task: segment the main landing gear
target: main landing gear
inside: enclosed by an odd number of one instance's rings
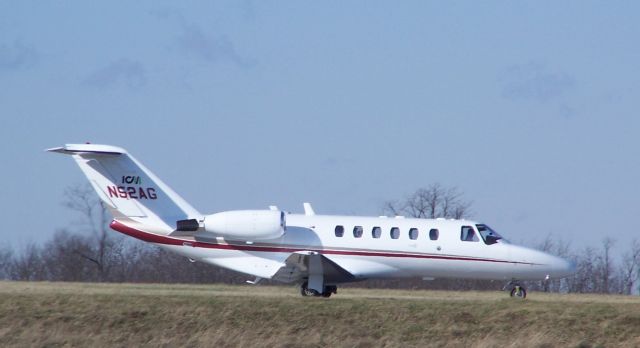
[[[514,298],[525,299],[527,294],[525,287],[521,285],[518,281],[514,280],[512,280],[506,285],[505,285],[504,289],[510,289],[510,296]]]
[[[313,289],[309,289],[308,286],[308,282],[304,282],[301,286],[301,295],[307,297],[305,296],[321,297],[328,298],[333,294],[337,294],[337,286],[333,285],[329,285],[324,287],[324,291],[321,293]]]

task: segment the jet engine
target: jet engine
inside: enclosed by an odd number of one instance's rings
[[[285,213],[281,211],[263,210],[239,210],[222,212],[205,216],[203,227],[205,234],[211,234],[229,239],[246,240],[251,240],[272,239],[281,237],[285,233],[286,224]]]

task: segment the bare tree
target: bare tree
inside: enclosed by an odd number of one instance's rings
[[[43,262],[41,249],[35,243],[29,243],[20,254],[14,258],[10,267],[11,273],[11,279],[32,281],[33,280],[46,280],[47,278],[45,263]]]
[[[584,293],[588,293],[596,291],[593,279],[594,279],[595,260],[594,259],[595,250],[591,247],[587,247],[575,257],[574,261],[576,262],[576,272],[569,280],[569,292]]]
[[[9,248],[5,246],[0,249],[0,280],[10,279],[11,273],[11,268],[14,255],[13,256],[13,251]]]
[[[596,291],[602,293],[608,293],[612,290],[611,288],[614,274],[613,262],[611,258],[611,250],[615,242],[614,240],[609,237],[605,237],[602,242],[602,251],[596,258],[595,272],[597,276],[596,281]]]
[[[385,213],[393,215],[403,215],[416,218],[452,218],[459,219],[467,217],[470,215],[471,202],[464,200],[463,195],[456,187],[446,188],[439,183],[435,183],[425,188],[420,188],[400,201],[389,201],[384,204]]]
[[[48,270],[48,280],[57,281],[94,281],[98,280],[99,274],[93,264],[87,261],[82,255],[89,255],[93,253],[92,239],[82,235],[72,234],[65,230],[60,230],[55,233],[52,239],[45,244],[41,255]]]
[[[640,242],[635,239],[631,242],[629,251],[626,252],[623,257],[622,264],[620,272],[621,278],[622,293],[628,295],[632,294],[633,290],[633,285],[638,281],[638,277],[640,273]]]
[[[110,266],[109,261],[110,252],[115,242],[109,232],[107,224],[107,213],[103,203],[97,196],[93,188],[88,184],[84,185],[68,187],[65,191],[65,199],[63,203],[64,206],[79,213],[81,218],[81,226],[89,230],[91,235],[94,240],[93,246],[89,248],[77,248],[71,251],[86,260],[94,264],[98,273],[98,281],[106,281]]]

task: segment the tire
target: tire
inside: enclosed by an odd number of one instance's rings
[[[303,297],[312,296],[314,296],[313,295],[308,288],[308,284],[309,283],[305,282],[300,286],[300,292]]]
[[[520,286],[515,286],[511,291],[510,296],[513,297],[523,299],[525,299],[527,295],[526,289],[524,287]]]
[[[300,286],[301,294],[302,296],[307,297],[309,296],[316,297],[320,295],[316,290],[308,288],[308,284],[309,283],[305,282]]]

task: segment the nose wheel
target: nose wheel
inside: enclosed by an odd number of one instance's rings
[[[518,281],[514,280],[513,280],[509,282],[509,283],[505,285],[504,289],[510,289],[510,296],[513,298],[525,299],[527,295],[527,293],[525,287],[521,285]]]
[[[525,288],[519,285],[515,285],[517,286],[514,286],[510,293],[510,295],[511,297],[523,299],[526,298],[527,293]]]

